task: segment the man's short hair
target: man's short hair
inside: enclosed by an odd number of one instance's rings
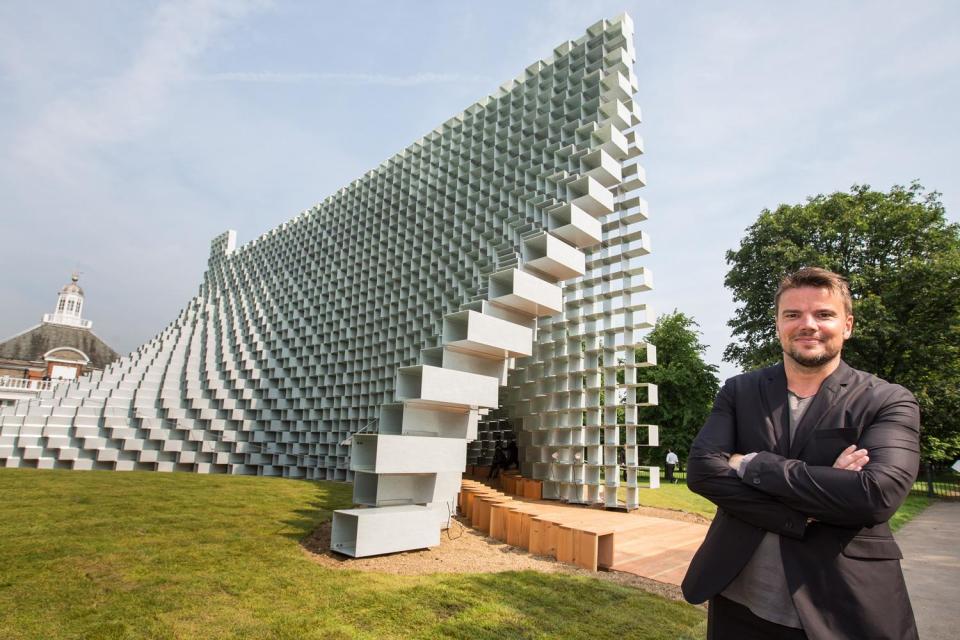
[[[787,275],[781,280],[774,299],[775,312],[779,314],[779,301],[783,293],[788,290],[804,287],[824,288],[840,296],[843,302],[845,313],[852,316],[852,298],[847,280],[841,275],[819,267],[803,267],[797,271]]]

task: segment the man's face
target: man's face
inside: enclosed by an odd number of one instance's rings
[[[851,336],[854,316],[846,314],[841,296],[825,288],[802,287],[784,291],[780,297],[776,323],[776,328],[785,356],[806,367],[818,368],[839,357],[843,342]]]

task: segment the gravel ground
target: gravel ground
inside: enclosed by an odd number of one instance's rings
[[[457,517],[449,529],[441,534],[441,544],[434,548],[366,558],[352,558],[329,551],[331,522],[323,523],[302,542],[305,551],[313,561],[328,568],[408,575],[443,573],[489,573],[530,570],[552,573],[558,572],[595,578],[642,590],[675,600],[683,600],[679,587],[627,573],[612,571],[591,572],[574,566],[560,563],[551,558],[533,555],[523,550],[485,536],[466,525]],[[708,522],[699,515],[642,507],[639,514],[702,523]]]

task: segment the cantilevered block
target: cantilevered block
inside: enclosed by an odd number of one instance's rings
[[[432,473],[406,474],[382,474],[357,471],[354,478],[353,502],[358,505],[373,506],[377,507],[414,504],[425,504],[433,501],[437,475]]]
[[[615,99],[601,105],[600,110],[605,117],[602,123],[610,123],[622,131],[629,129],[641,120],[639,113],[622,101]]]
[[[577,247],[583,248],[592,246],[600,242],[602,237],[602,224],[600,220],[588,214],[578,207],[571,204],[565,204],[549,211],[548,229],[554,235]]]
[[[502,359],[531,355],[533,334],[530,328],[477,312],[468,310],[445,315],[443,320],[442,335],[443,344],[450,349],[494,358]]]
[[[613,158],[609,153],[602,149],[598,149],[584,156],[581,162],[582,171],[581,173],[596,180],[603,186],[608,188],[618,186],[622,180],[623,172],[620,162]]]
[[[533,269],[546,275],[554,281],[565,280],[583,275],[585,271],[585,257],[583,253],[574,247],[551,235],[545,233],[524,241],[524,266]]]
[[[466,408],[493,407],[498,406],[498,392],[499,386],[497,378],[460,371],[450,370],[433,366],[420,365],[398,369],[395,399],[418,404],[432,404]]]
[[[414,404],[393,403],[381,406],[378,428],[379,434],[396,435],[404,435],[472,439],[476,436],[477,423],[479,416],[477,411],[468,409],[428,406],[421,406]]]
[[[559,312],[562,308],[562,292],[560,288],[533,275],[517,269],[511,269],[491,275],[489,281],[490,301],[503,306],[534,316],[548,316]]]
[[[407,550],[437,546],[440,541],[440,529],[437,525],[435,514],[425,506],[394,506],[374,509],[352,509],[335,511],[333,517],[331,550],[353,557],[364,557]]]
[[[441,348],[439,363],[444,368],[478,374],[497,378],[500,386],[506,385],[512,359],[498,359],[480,355],[453,350],[446,348]]]
[[[634,163],[624,167],[623,173],[624,183],[624,188],[630,190],[641,188],[646,185],[646,173],[643,167]]]
[[[598,181],[590,176],[583,176],[568,185],[569,196],[573,205],[595,217],[602,217],[614,211],[614,195]]]
[[[632,98],[633,90],[630,79],[621,72],[617,71],[604,78],[602,82],[605,94],[610,98],[622,100],[629,100]]]
[[[532,330],[538,326],[537,318],[521,311],[517,311],[491,302],[488,299],[483,301],[467,303],[463,308],[471,308],[484,314],[530,328]]]
[[[594,138],[600,142],[604,151],[618,160],[623,160],[629,157],[629,142],[625,135],[617,128],[611,124],[606,124],[596,130],[593,134]]]
[[[377,434],[355,434],[353,438],[353,444],[351,450],[351,470],[378,473],[417,473],[462,472],[465,465],[466,441],[454,438],[425,437]]]

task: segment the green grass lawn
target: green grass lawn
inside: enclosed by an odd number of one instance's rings
[[[0,637],[7,639],[99,638],[470,638],[662,638],[703,637],[703,610],[595,579],[526,571],[501,574],[402,576],[330,570],[311,561],[298,542],[334,509],[350,505],[350,485],[261,478],[178,474],[50,471],[0,469]]]
[[[638,500],[641,506],[651,507],[696,513],[709,519],[714,517],[716,510],[716,506],[705,498],[689,490],[684,481],[679,481],[675,484],[667,483],[662,480],[659,489],[640,488]],[[618,500],[625,501],[626,491],[622,486],[618,493]]]
[[[641,489],[639,493],[639,503],[644,506],[683,511],[698,514],[710,519],[714,517],[717,507],[704,498],[694,493],[687,488],[685,482],[679,481],[676,485],[662,482],[659,489]],[[891,528],[896,531],[930,504],[932,500],[922,495],[910,494],[904,503],[890,520]],[[617,496],[621,501],[625,501],[625,489],[621,487]]]
[[[932,500],[925,496],[914,494],[909,494],[906,500],[890,520],[891,530],[896,531],[931,504]]]

